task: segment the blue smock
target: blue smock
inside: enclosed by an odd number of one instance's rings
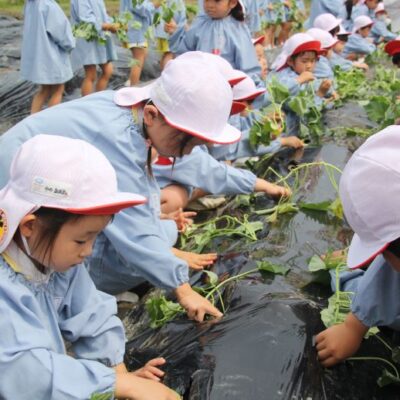
[[[176,31],[172,34],[168,34],[164,29],[165,25],[165,21],[161,18],[160,22],[155,28],[155,33],[154,31],[155,38],[167,39],[169,44],[169,51],[173,52],[173,53],[177,52],[179,44],[183,37],[185,33],[185,29],[187,21],[186,14],[186,9],[185,4],[183,0],[167,0],[166,5],[170,7],[175,4],[176,8],[174,13],[173,18],[177,25]],[[155,9],[155,13],[159,12],[162,13],[161,8]]]
[[[368,8],[365,4],[359,3],[355,5],[354,5],[352,9],[351,19],[353,24],[355,19],[360,16],[370,16],[370,13]]]
[[[71,79],[73,75],[70,58],[70,52],[75,46],[75,40],[72,34],[72,30],[69,22],[63,11],[55,0],[27,0],[25,4],[23,34],[21,50],[21,77],[26,80],[38,84],[48,85],[57,84],[61,84]]]
[[[176,160],[175,165],[153,165],[153,172],[161,188],[175,183],[183,185],[190,188],[200,188],[208,193],[232,195],[237,194],[248,194],[253,193],[257,177],[250,171],[233,167],[218,161],[209,154],[206,146],[198,146],[193,149],[191,153],[181,158]]]
[[[395,270],[386,261],[380,254],[371,264],[366,271],[362,270],[356,270],[340,274],[340,290],[353,292],[355,293],[352,300],[351,310],[358,320],[368,327],[379,326],[387,326],[400,331],[400,273]],[[332,281],[337,280],[333,277]],[[333,289],[335,290],[334,284]]]
[[[374,24],[372,27],[370,35],[373,37],[374,41],[376,44],[380,43],[380,40],[382,37],[385,42],[396,39],[398,35],[395,34],[389,30],[385,22],[381,20],[377,19],[374,20]]]
[[[120,293],[133,287],[145,279],[159,287],[173,289],[188,281],[188,264],[172,254],[169,241],[160,225],[159,212],[159,189],[155,180],[150,177],[146,171],[147,147],[137,120],[130,109],[117,106],[113,100],[115,91],[102,91],[79,99],[64,103],[28,117],[23,120],[0,137],[0,187],[4,186],[8,179],[11,160],[20,145],[30,138],[38,134],[50,134],[81,139],[90,143],[104,153],[115,169],[120,191],[134,191],[148,198],[148,204],[123,210],[114,216],[114,220],[97,238],[89,264],[89,271],[98,289],[114,294]]]
[[[353,68],[353,62],[349,60],[346,59],[339,54],[333,51],[329,60],[330,64],[333,70],[336,66],[339,66],[341,70],[348,71]]]
[[[129,40],[129,44],[143,44],[147,43],[146,34],[148,29],[152,23],[154,12],[154,7],[153,3],[149,0],[138,1],[138,4],[134,8],[132,0],[120,0],[120,13],[123,13],[127,11],[131,13],[134,18],[129,22],[129,26],[127,34]],[[132,24],[136,23],[140,23],[140,27],[135,28]]]
[[[351,32],[353,27],[352,11],[350,15],[350,17],[347,9],[347,8],[345,4],[341,4],[343,5],[341,6],[337,17],[343,20],[341,24],[346,31]]]
[[[18,400],[45,399],[70,400],[87,400],[95,393],[115,393],[115,371],[110,367],[122,363],[125,350],[125,340],[124,329],[120,320],[116,317],[117,309],[115,298],[97,290],[94,285],[85,267],[81,264],[61,273],[52,271],[41,273],[15,243],[11,242],[5,251],[0,256],[0,344],[0,371],[2,378],[0,389],[0,398],[5,399],[18,398]],[[74,357],[67,355],[64,340],[71,343]]]
[[[281,143],[279,139],[273,140],[268,146],[264,145],[260,145],[254,148],[250,143],[249,137],[251,128],[256,120],[254,113],[250,113],[248,116],[244,117],[237,115],[232,116],[229,121],[229,123],[239,129],[242,133],[240,141],[226,145],[215,145],[209,148],[210,153],[216,160],[225,161],[227,160],[232,161],[240,158],[260,156],[279,151],[281,147]]]
[[[321,79],[330,79],[334,82],[334,75],[329,59],[324,56],[320,56],[315,66],[314,72],[313,73],[316,78]]]
[[[71,24],[74,25],[84,22],[93,24],[100,36],[106,38],[106,42],[104,45],[99,43],[96,41],[87,41],[79,37],[76,42],[76,46],[72,53],[72,62],[75,70],[84,65],[98,65],[105,64],[110,61],[117,60],[117,55],[112,40],[111,36],[105,36],[102,27],[102,23],[111,23],[112,19],[108,15],[103,0],[71,0]]]
[[[222,19],[211,19],[207,14],[200,14],[193,22],[191,28],[187,31],[182,40],[179,47],[178,53],[183,53],[197,50],[220,55],[224,58],[236,69],[243,71],[259,83],[261,71],[251,37],[250,32],[246,24],[237,20],[230,15]]]
[[[313,27],[314,20],[321,14],[328,13],[332,14],[337,18],[343,6],[343,0],[312,0],[310,7],[310,14],[309,18],[306,23],[306,27],[309,28]]]
[[[360,34],[354,32],[349,38],[343,50],[343,56],[345,57],[351,53],[362,54],[366,55],[370,54],[376,50],[376,46],[368,41],[367,38],[363,38]]]
[[[244,0],[244,3],[246,11],[245,21],[250,31],[253,36],[261,31],[261,19],[259,11],[260,9],[260,0]]]

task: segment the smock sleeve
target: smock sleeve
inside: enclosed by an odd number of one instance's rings
[[[62,48],[66,51],[71,51],[75,46],[75,40],[73,36],[71,26],[67,18],[61,8],[56,4],[49,3],[46,8],[44,18],[46,30],[48,34],[57,45]]]
[[[400,273],[396,271],[384,260],[382,256],[378,256],[370,266],[359,281],[357,291],[353,299],[352,306],[352,312],[363,324],[369,327],[376,326],[389,326],[395,329],[400,329]]]
[[[92,6],[91,5],[89,0],[81,0],[74,2],[74,9],[80,22],[84,22],[93,24],[98,32],[102,32],[102,22],[96,18],[96,16]]]
[[[382,21],[377,20],[372,27],[371,32],[374,37],[378,40],[382,37],[383,37],[385,41],[388,41],[396,39],[397,35],[392,32],[387,28],[386,24]]]
[[[115,298],[107,294],[97,290],[86,269],[84,266],[75,268],[73,276],[67,293],[60,308],[60,313],[61,319],[59,326],[65,338],[72,343],[74,352],[78,358],[96,360],[108,366],[114,366],[122,362],[125,350],[125,338],[124,329],[121,321],[117,316],[117,307]]]
[[[9,280],[2,269],[0,276],[0,372],[2,379],[0,387],[0,397],[5,399],[18,398],[18,400],[45,399],[70,400],[87,400],[95,393],[113,393],[115,385],[115,374],[114,370],[97,361],[76,359],[67,355],[55,352],[52,346],[53,342],[45,325],[47,317],[43,315],[37,304],[33,293],[25,287]]]

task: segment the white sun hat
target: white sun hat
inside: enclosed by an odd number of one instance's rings
[[[338,41],[338,39],[333,37],[329,32],[322,29],[316,28],[310,28],[306,33],[313,37],[315,39],[321,42],[321,46],[323,50],[328,50],[332,48]]]
[[[338,33],[337,32],[337,36],[351,35],[351,32],[347,31],[343,26],[344,25],[340,25],[340,29]]]
[[[360,29],[370,26],[371,26],[375,23],[373,21],[370,17],[363,15],[362,15],[355,18],[352,32],[355,33]]]
[[[239,101],[249,101],[254,99],[266,92],[266,88],[257,88],[253,80],[249,77],[248,77],[233,88],[233,96],[234,100]]]
[[[382,12],[386,12],[385,7],[383,2],[379,2],[377,6],[374,11],[375,14]]]
[[[313,25],[314,28],[318,28],[328,32],[340,26],[342,19],[338,18],[337,18],[332,14],[328,13],[324,13],[315,18]]]
[[[287,62],[289,59],[291,57],[302,52],[311,51],[315,51],[319,55],[321,52],[321,43],[308,34],[306,33],[296,33],[287,40],[282,48],[281,52],[273,64],[271,68],[277,71],[282,69],[287,66]]]
[[[125,208],[145,203],[147,198],[137,194],[118,191],[116,174],[114,169],[102,152],[92,145],[82,140],[52,135],[37,135],[22,144],[12,161],[9,180],[5,187],[0,191],[0,253],[7,247],[14,235],[20,222],[24,216],[37,210],[41,207],[45,207],[63,210],[74,214],[93,215],[111,215]]]
[[[355,233],[349,249],[347,264],[352,269],[361,267],[370,262],[387,247],[389,243],[400,237],[400,159],[399,155],[400,149],[400,126],[394,125],[386,128],[368,139],[352,156],[344,169],[340,182],[340,195],[346,219]]]
[[[132,87],[121,89],[115,93],[114,101],[120,106],[132,106],[150,99],[162,114],[168,124],[179,130],[213,143],[228,144],[238,141],[241,135],[240,131],[227,123],[231,111],[233,99],[232,90],[227,80],[213,64],[195,59],[178,57],[167,64],[160,77],[145,89]]]

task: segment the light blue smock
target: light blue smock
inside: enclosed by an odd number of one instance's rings
[[[366,55],[370,54],[376,50],[376,46],[368,41],[367,38],[363,38],[360,34],[356,33],[350,35],[348,40],[343,50],[343,56],[345,57],[351,53],[362,54]]]
[[[262,9],[264,10],[264,14],[262,18],[263,22],[269,25],[281,24],[281,23],[286,21],[286,15],[285,8],[283,4],[283,0],[263,0]],[[270,11],[269,7],[271,5],[275,8]]]
[[[248,194],[253,193],[257,177],[250,171],[233,167],[223,162],[219,162],[209,154],[206,146],[198,146],[193,149],[191,153],[176,160],[175,165],[153,165],[153,173],[157,180],[161,188],[175,183],[183,185],[190,188],[200,188],[208,193],[232,195],[237,194]]]
[[[273,140],[268,146],[264,145],[260,145],[254,148],[250,143],[249,134],[250,136],[250,130],[256,119],[254,113],[250,113],[248,116],[244,117],[237,115],[232,116],[228,122],[242,132],[241,138],[238,142],[226,145],[215,145],[209,148],[210,153],[216,160],[225,161],[227,160],[232,161],[240,158],[260,156],[267,154],[274,153],[280,150],[281,146],[281,143],[279,139]]]
[[[24,400],[39,399],[76,400],[87,400],[95,393],[113,393],[115,388],[115,371],[110,367],[122,363],[125,351],[125,340],[124,329],[120,320],[116,317],[117,309],[115,298],[97,290],[94,285],[85,267],[81,264],[62,273],[54,271],[46,274],[40,273],[30,260],[18,247],[15,242],[11,242],[7,249],[0,256],[0,370],[2,381],[0,388],[0,398]],[[67,355],[64,340],[71,343],[74,357]],[[5,254],[13,260],[10,264],[5,260]],[[18,268],[18,273],[11,267],[12,263]]]
[[[351,19],[353,24],[355,19],[360,16],[371,16],[368,8],[365,4],[359,3],[355,5],[354,5],[352,9]]]
[[[343,6],[343,0],[312,0],[310,7],[310,14],[309,18],[306,22],[306,27],[309,28],[313,27],[314,20],[321,14],[328,13],[332,14],[337,18]]]
[[[339,54],[333,51],[329,60],[330,64],[333,70],[336,66],[339,66],[341,70],[346,71],[348,71],[353,68],[353,62],[349,60],[346,59]]]
[[[0,188],[8,181],[10,161],[20,145],[37,134],[52,134],[85,140],[103,152],[116,170],[119,191],[136,192],[148,198],[148,204],[123,210],[114,216],[114,220],[97,238],[92,255],[89,261],[89,271],[98,289],[114,294],[120,293],[133,287],[145,279],[159,287],[173,289],[188,281],[188,265],[182,260],[174,256],[163,230],[160,226],[158,184],[146,172],[147,147],[140,128],[134,118],[130,109],[117,106],[113,100],[115,91],[102,91],[79,99],[64,103],[27,117],[0,137]]]
[[[250,32],[246,24],[237,20],[231,16],[226,17],[222,19],[211,19],[207,14],[200,14],[193,22],[191,28],[187,31],[182,40],[179,47],[178,53],[183,53],[197,50],[220,55],[224,58],[236,69],[243,71],[259,83],[261,71],[251,37]]]
[[[369,327],[378,326],[387,326],[400,331],[400,273],[395,270],[384,259],[380,254],[371,264],[366,271],[362,270],[356,270],[340,274],[340,290],[354,292],[351,308],[352,312],[360,322]],[[332,277],[333,283],[336,277]],[[334,284],[333,289],[335,290]]]
[[[245,20],[246,23],[249,29],[252,36],[254,36],[261,31],[261,19],[259,11],[260,9],[260,0],[244,0],[244,4],[246,9]]]
[[[120,13],[123,13],[127,11],[131,13],[133,18],[129,23],[129,26],[127,34],[130,44],[142,44],[147,43],[146,34],[148,29],[152,23],[154,12],[154,6],[150,0],[140,0],[134,8],[132,0],[120,0]],[[135,28],[132,24],[135,23],[139,23],[140,27]]]
[[[341,19],[342,19],[341,26],[342,24],[343,28],[349,32],[352,32],[353,25],[352,12],[351,13],[349,17],[348,12],[345,4],[342,4],[337,17]]]
[[[385,42],[396,39],[398,35],[395,34],[389,30],[385,22],[376,18],[374,21],[374,25],[372,27],[370,35],[373,37],[374,41],[376,44],[380,43],[380,39],[383,38]]]
[[[108,15],[103,0],[71,0],[71,24],[74,25],[84,22],[93,24],[100,36],[104,37],[108,41],[104,44],[101,44],[96,41],[87,41],[79,37],[76,42],[76,46],[72,53],[72,63],[75,70],[85,65],[98,65],[105,64],[110,61],[117,60],[117,55],[112,40],[111,36],[105,36],[102,27],[103,23],[111,23],[112,19]]]
[[[161,18],[160,22],[155,28],[155,33],[154,31],[155,38],[167,39],[169,43],[169,50],[174,53],[177,52],[179,44],[183,37],[185,33],[185,29],[187,21],[186,14],[186,9],[185,4],[183,0],[167,0],[166,5],[170,7],[175,4],[176,8],[173,18],[177,25],[176,31],[172,34],[168,34],[164,29],[165,25],[165,21]],[[155,9],[155,13],[158,12],[162,13],[161,8]]]
[[[330,79],[334,82],[334,74],[330,63],[328,59],[324,56],[320,56],[315,66],[314,72],[313,73],[316,78],[321,79]]]
[[[75,40],[72,34],[71,26],[63,11],[55,0],[27,0],[25,4],[23,34],[21,50],[21,77],[26,80],[38,84],[48,85],[57,84],[61,84],[71,79],[73,75],[70,58],[70,52],[75,46]]]

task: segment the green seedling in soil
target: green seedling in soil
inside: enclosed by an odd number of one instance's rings
[[[226,313],[226,308],[222,298],[222,290],[227,283],[236,282],[256,273],[267,272],[277,274],[286,275],[291,268],[273,264],[268,261],[258,261],[256,263],[257,267],[248,271],[242,273],[228,278],[224,280],[220,281],[219,277],[214,272],[205,270],[203,272],[207,277],[208,283],[203,287],[193,287],[193,289],[210,301],[214,305],[218,300],[223,312]],[[159,328],[168,322],[174,319],[179,315],[183,315],[186,311],[179,304],[172,301],[167,300],[164,295],[157,294],[156,296],[149,298],[146,302],[146,309],[151,320],[150,325],[151,328]]]
[[[287,202],[283,200],[281,201],[277,205],[273,207],[268,209],[258,210],[254,211],[255,214],[260,215],[264,215],[269,214],[267,218],[266,217],[266,221],[272,224],[276,223],[278,220],[278,216],[289,213],[297,213],[299,210],[295,203]]]
[[[300,209],[310,210],[315,211],[320,211],[325,212],[339,219],[343,219],[343,209],[342,204],[339,197],[338,196],[335,200],[331,201],[325,201],[318,203],[304,203],[300,202],[299,205]]]
[[[216,237],[229,237],[233,236],[246,238],[251,241],[256,241],[257,237],[256,233],[264,228],[261,221],[250,222],[247,215],[243,215],[243,220],[239,220],[238,218],[226,215],[224,215],[200,224],[193,224],[185,233],[181,235],[181,248],[188,251],[192,251],[200,254],[208,244]]]
[[[90,400],[110,400],[114,397],[112,392],[107,392],[109,393],[96,393],[91,395]]]
[[[338,100],[334,101],[336,106],[342,105],[346,101],[352,99],[363,99],[367,96],[368,90],[368,82],[364,71],[354,68],[348,71],[344,71],[339,67],[335,67],[334,72],[336,85],[339,96]]]

